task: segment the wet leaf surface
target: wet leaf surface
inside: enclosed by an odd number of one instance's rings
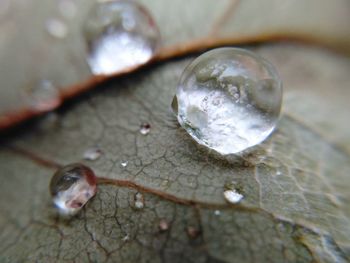
[[[20,127],[12,134],[3,135],[0,153],[1,174],[0,195],[0,262],[264,262],[347,262],[350,256],[349,157],[350,150],[349,131],[347,127],[350,62],[348,58],[324,49],[293,44],[275,44],[249,47],[270,60],[280,72],[285,87],[284,111],[277,130],[265,143],[238,156],[221,157],[200,147],[179,127],[170,110],[170,106],[180,74],[192,58],[163,63],[99,85],[95,90],[67,104],[60,109]],[[60,218],[52,207],[48,187],[51,176],[58,166],[78,161],[90,166],[102,179],[97,194],[77,217],[67,220]],[[165,22],[160,24],[168,44],[176,42],[170,30],[181,31],[181,40],[201,35],[208,28],[197,22],[199,27],[188,27],[183,31],[174,23],[169,22],[169,31],[163,29]],[[235,205],[227,203],[223,195],[226,185],[232,183],[237,186],[244,197],[240,203]],[[95,148],[103,152],[99,157],[84,161],[84,152]],[[189,12],[182,21],[191,24],[204,18],[202,13],[191,17]],[[54,70],[56,78],[69,81],[68,64],[64,71]],[[143,209],[135,209],[135,196],[138,192],[142,194]],[[151,126],[148,134],[140,134],[140,126],[146,123]],[[155,11],[156,19],[166,21],[166,14]],[[163,5],[154,0],[152,10],[168,10],[158,8]],[[83,75],[79,73],[74,81],[81,81]],[[85,66],[73,66],[83,72]],[[36,75],[42,79],[43,73],[38,71]],[[217,15],[225,8],[219,6]],[[8,82],[5,86],[17,86]],[[165,230],[160,225],[169,225]]]

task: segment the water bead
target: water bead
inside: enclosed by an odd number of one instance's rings
[[[87,17],[85,24],[85,33],[88,49],[88,60],[92,73],[97,74],[110,74],[124,69],[130,67],[134,67],[145,63],[150,60],[157,49],[159,45],[160,35],[157,27],[150,14],[139,4],[133,1],[120,0],[118,1],[111,1],[99,2],[94,5]]]
[[[53,176],[50,183],[50,192],[53,198],[53,202],[59,211],[63,215],[73,215],[80,211],[81,208],[96,194],[97,188],[97,182],[96,177],[93,171],[88,167],[82,164],[74,164],[68,165],[58,170]]]
[[[266,60],[250,51],[236,48],[218,48],[205,53],[197,58],[184,70],[177,88],[176,94],[172,103],[172,107],[180,124],[192,137],[197,142],[224,155],[240,152],[260,143],[268,137],[274,129],[279,118],[282,100],[282,83],[274,67]]]

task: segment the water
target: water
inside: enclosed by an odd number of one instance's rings
[[[135,194],[134,199],[135,203],[134,201],[134,207],[137,209],[143,209],[145,205],[144,202],[144,198],[142,194],[138,192],[138,193]]]
[[[169,225],[168,221],[164,220],[166,219],[161,219],[159,223],[159,230],[163,232],[168,230],[170,226]]]
[[[135,67],[145,63],[150,60],[158,48],[160,39],[159,32],[150,14],[141,6],[137,3],[132,1],[109,1],[95,4],[87,17],[85,25],[85,36],[87,41],[88,51],[88,60],[91,70],[94,74],[111,74],[131,67]]]
[[[52,37],[61,39],[65,38],[68,32],[68,29],[64,22],[58,19],[54,18],[53,18],[46,21],[46,29],[47,31]]]
[[[124,168],[127,167],[128,163],[128,161],[123,161],[119,164]]]
[[[139,132],[143,135],[147,135],[149,133],[151,129],[151,125],[147,123],[142,123],[144,124],[141,124]]]
[[[103,153],[102,150],[96,147],[95,147],[87,149],[84,153],[83,156],[83,157],[85,160],[89,160],[93,161],[99,159]]]
[[[54,203],[58,210],[62,215],[73,215],[79,212],[84,205],[96,194],[97,188],[97,181],[94,172],[88,167],[81,164],[72,164],[64,167],[58,170],[53,176],[50,183],[50,190]]]
[[[25,99],[29,104],[31,107],[37,110],[43,111],[50,110],[57,107],[61,102],[59,91],[53,84],[51,81],[47,80],[43,80],[26,90],[25,90],[23,96],[24,94]]]
[[[197,142],[224,155],[237,153],[260,143],[268,137],[274,129],[279,118],[282,99],[282,85],[276,71],[269,62],[249,51],[233,48],[220,48],[208,52],[198,57],[186,68],[181,77],[172,106],[180,124]]]
[[[223,194],[225,199],[230,203],[235,204],[239,203],[243,198],[244,196],[236,191],[237,190],[225,190]]]

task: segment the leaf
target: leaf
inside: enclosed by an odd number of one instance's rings
[[[272,45],[253,48],[275,64],[282,76],[285,88],[284,113],[277,129],[265,143],[239,156],[221,157],[198,146],[177,124],[170,112],[169,106],[180,74],[190,60],[186,59],[153,67],[125,78],[111,81],[64,108],[23,127],[23,131],[6,138],[8,147],[0,150],[4,182],[0,185],[1,221],[0,251],[4,262],[40,261],[79,262],[149,262],[282,262],[348,262],[350,254],[349,165],[349,142],[343,139],[349,135],[347,130],[335,131],[334,125],[347,126],[341,123],[349,110],[344,103],[349,77],[349,60],[321,49],[295,45]],[[97,195],[77,217],[67,222],[59,218],[51,208],[48,190],[49,179],[54,170],[46,168],[51,163],[67,164],[81,160],[85,150],[96,145],[104,152],[97,161],[83,161],[110,185],[101,184]],[[223,198],[224,185],[233,181],[242,188],[244,199],[239,205],[229,205]],[[145,208],[140,210],[133,209],[133,197],[137,190],[145,196]],[[146,136],[138,133],[142,122],[151,123],[151,132]],[[163,232],[158,229],[162,219],[169,223],[169,230]],[[314,100],[312,111],[303,104]],[[125,168],[120,165],[126,159],[129,163]],[[336,78],[340,83],[329,88]],[[318,114],[325,114],[322,120]]]
[[[3,10],[0,14],[0,61],[2,86],[0,100],[0,129],[6,128],[32,117],[57,108],[66,100],[94,87],[103,80],[135,71],[140,67],[127,68],[110,76],[92,76],[86,62],[87,50],[82,30],[89,9],[95,0],[75,1],[76,15],[72,18],[65,18],[60,12],[60,1],[48,1],[44,3],[38,0],[16,1],[3,0]],[[320,43],[349,53],[349,31],[350,7],[348,0],[339,0],[330,2],[326,0],[310,0],[301,3],[297,2],[283,3],[273,0],[263,2],[257,1],[232,1],[227,0],[215,1],[206,0],[178,1],[169,3],[161,0],[151,1],[142,0],[141,3],[148,7],[154,16],[163,37],[163,47],[151,62],[163,61],[170,58],[181,56],[206,49],[225,45],[254,43],[271,40],[294,39]],[[40,86],[43,81],[50,82],[55,88],[47,95],[39,95],[46,98],[39,107],[30,94]],[[61,22],[61,31],[67,31],[66,37],[55,37],[46,32],[49,21]]]

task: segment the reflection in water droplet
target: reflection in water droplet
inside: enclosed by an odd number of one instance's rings
[[[84,153],[83,156],[83,157],[85,160],[89,160],[93,161],[96,160],[101,157],[102,153],[103,153],[102,150],[96,147],[95,147],[87,149]]]
[[[149,61],[157,49],[159,44],[159,32],[151,16],[145,9],[135,2],[121,0],[119,1],[112,1],[96,3],[93,7],[87,18],[85,25],[85,36],[87,41],[89,53],[88,60],[91,70],[95,74],[110,74],[122,70],[126,68],[140,65]]]
[[[151,128],[151,125],[148,123],[144,123],[140,126],[140,130],[139,130],[142,135],[146,135],[150,132]]]
[[[96,194],[97,188],[97,181],[94,172],[88,167],[84,165],[80,164],[72,164],[64,167],[58,170],[53,176],[50,183],[50,191],[53,198],[53,202],[59,211],[62,215],[73,215],[80,211],[81,208]]]
[[[282,100],[282,85],[275,69],[270,63],[257,55],[247,50],[232,48],[219,48],[210,51],[200,56],[187,66],[182,75],[176,92],[177,102],[177,119],[180,124],[192,137],[197,142],[224,155],[241,152],[260,143],[268,137],[275,127],[279,117]]]
[[[49,34],[53,37],[62,39],[63,38],[67,36],[68,30],[64,22],[58,19],[53,18],[46,21],[46,29]]]
[[[68,19],[72,19],[76,14],[77,11],[75,3],[71,0],[60,0],[58,4],[58,7],[60,12],[62,16]]]
[[[24,93],[25,98],[31,106],[37,110],[45,111],[46,110],[50,110],[58,106],[61,102],[60,95],[58,90],[50,81],[46,80],[42,80],[40,83],[26,90],[25,91],[25,95]]]
[[[219,210],[215,210],[214,213],[217,217],[218,216],[222,214],[221,213]]]
[[[225,199],[230,203],[231,203],[235,204],[240,202],[243,199],[243,195],[239,193],[235,190],[225,190],[223,194],[224,194]]]
[[[144,198],[142,194],[138,192],[138,193],[135,194],[134,198],[135,204],[134,202],[134,207],[137,209],[143,209],[145,205],[144,202]]]
[[[126,161],[123,161],[119,164],[123,167],[127,167],[128,163],[127,159]]]
[[[165,232],[163,231],[167,231],[169,229],[169,225],[168,221],[164,220],[166,219],[161,219],[159,223],[159,230]]]

